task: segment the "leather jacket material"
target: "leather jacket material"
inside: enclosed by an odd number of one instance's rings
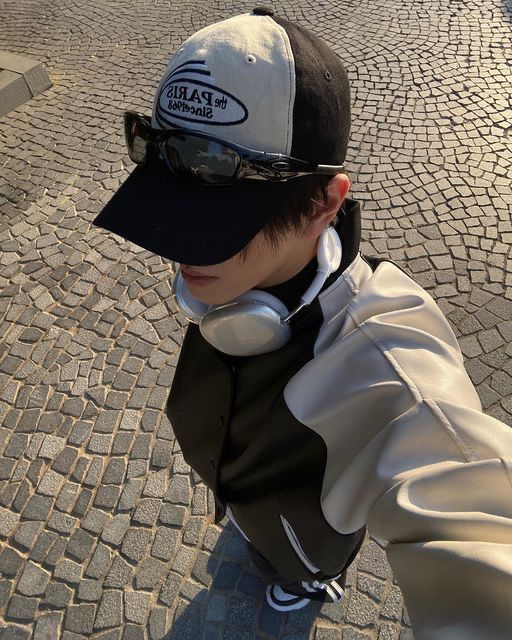
[[[217,523],[226,512],[246,538],[286,579],[311,581],[320,572],[334,575],[343,568],[365,529],[386,544],[386,555],[404,596],[416,640],[506,640],[512,627],[512,431],[506,425],[483,413],[478,395],[465,370],[461,351],[450,325],[430,295],[389,260],[368,260],[356,249],[344,251],[345,262],[329,278],[316,300],[295,318],[290,342],[277,351],[247,358],[226,357],[203,339],[196,325],[188,325],[166,410],[185,459],[215,494]],[[348,214],[340,226],[358,216],[356,203],[348,201]]]

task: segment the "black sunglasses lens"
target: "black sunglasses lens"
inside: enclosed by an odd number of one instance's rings
[[[200,183],[217,184],[224,184],[229,183],[237,171],[240,159],[239,155],[231,148],[214,141],[188,134],[176,133],[168,138],[165,145],[166,156],[176,175],[190,181],[196,181]]]
[[[128,152],[129,155],[132,161],[138,164],[143,164],[147,159],[147,153],[149,134],[147,127],[141,119],[130,115],[125,115],[125,136]]]

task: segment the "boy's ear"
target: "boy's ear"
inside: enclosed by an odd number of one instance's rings
[[[334,176],[329,182],[327,188],[327,199],[323,204],[320,199],[314,199],[315,207],[315,211],[306,228],[305,233],[308,237],[317,238],[324,228],[334,219],[341,207],[346,197],[350,187],[350,180],[346,174],[341,173]]]

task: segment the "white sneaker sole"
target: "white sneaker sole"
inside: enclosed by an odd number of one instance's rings
[[[300,596],[296,596],[285,593],[278,585],[268,585],[266,589],[266,600],[270,607],[277,611],[284,612],[292,611],[301,609],[308,605],[312,600],[308,598],[304,598]]]

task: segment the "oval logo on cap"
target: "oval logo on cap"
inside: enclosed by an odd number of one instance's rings
[[[176,120],[222,126],[241,124],[248,118],[248,111],[245,105],[237,98],[230,93],[211,84],[192,78],[171,76],[165,83],[161,90],[157,106],[157,118],[162,124],[173,125]]]

